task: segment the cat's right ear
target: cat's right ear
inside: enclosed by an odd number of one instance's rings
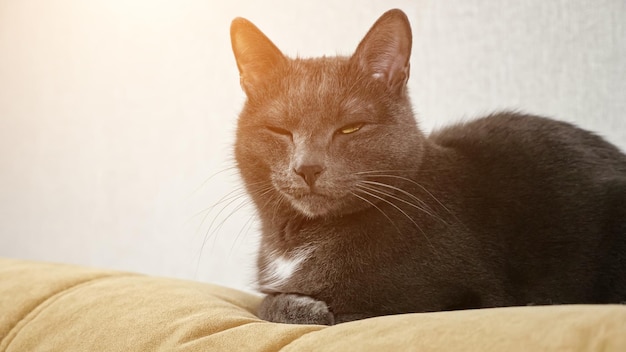
[[[277,67],[285,62],[286,58],[278,48],[253,24],[249,21],[243,18],[237,18],[232,21],[230,30],[232,47],[237,63],[240,75],[240,82],[243,90],[249,95],[264,82],[266,77]]]

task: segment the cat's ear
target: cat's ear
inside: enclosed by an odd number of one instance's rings
[[[240,82],[243,89],[248,95],[266,79],[267,75],[271,73],[277,66],[285,62],[286,58],[276,46],[253,24],[247,20],[242,18],[237,18],[232,21],[230,30],[232,47],[240,74]]]
[[[351,59],[370,75],[376,79],[384,81],[390,89],[394,91],[403,90],[409,77],[412,36],[410,24],[406,15],[400,9],[394,9],[386,12],[378,19],[360,43]]]

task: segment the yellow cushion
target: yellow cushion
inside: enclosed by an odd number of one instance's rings
[[[209,284],[73,266],[6,259],[0,259],[0,351],[266,351],[550,351],[626,351],[626,307],[617,305],[536,306],[388,316],[341,324],[332,327],[278,324],[261,321],[253,314],[261,298],[254,295]]]

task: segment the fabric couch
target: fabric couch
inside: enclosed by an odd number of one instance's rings
[[[292,325],[263,322],[254,315],[261,297],[231,289],[203,283],[67,265],[8,259],[0,259],[0,351],[263,351],[569,351],[626,351],[626,306],[615,305],[536,306],[385,316],[331,326]]]

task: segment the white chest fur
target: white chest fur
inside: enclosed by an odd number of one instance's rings
[[[282,287],[290,280],[294,273],[298,271],[301,267],[302,263],[306,261],[310,256],[313,248],[300,248],[284,254],[275,253],[271,253],[269,263],[262,271],[260,277],[260,287],[263,292],[280,292]]]

